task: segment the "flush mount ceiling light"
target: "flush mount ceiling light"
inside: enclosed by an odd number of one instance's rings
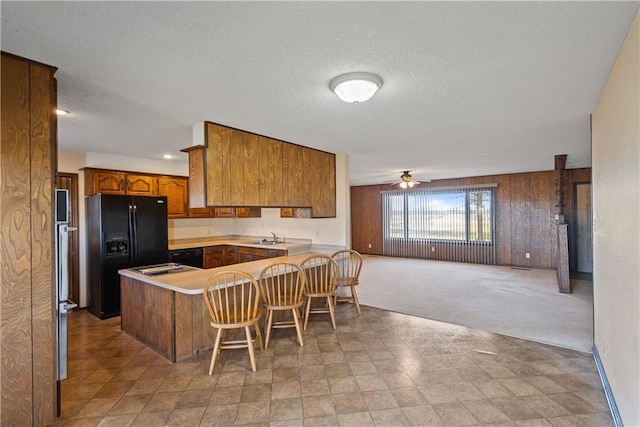
[[[173,158],[173,155],[169,154],[165,154],[162,156],[163,158],[168,160]]]
[[[365,101],[371,98],[382,85],[382,79],[374,74],[366,72],[353,72],[338,76],[331,81],[330,86],[331,90],[342,100],[349,103],[357,104]]]
[[[59,116],[67,115],[70,114],[69,111],[61,109],[56,109],[56,114]]]

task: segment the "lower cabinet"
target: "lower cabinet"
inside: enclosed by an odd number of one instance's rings
[[[238,247],[238,260],[240,263],[247,262],[269,258],[269,250],[267,249],[258,248],[242,247]]]
[[[230,245],[226,245],[225,247],[224,245],[224,265],[231,265],[239,263],[238,258],[238,247]]]
[[[204,255],[204,268],[206,269],[220,267],[224,265],[224,246],[211,246],[205,248]]]
[[[204,268],[206,269],[252,261],[282,256],[286,255],[288,251],[277,249],[259,248],[245,247],[229,245],[206,246],[204,253]]]

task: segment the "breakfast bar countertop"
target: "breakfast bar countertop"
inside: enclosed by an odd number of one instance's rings
[[[249,274],[257,280],[262,270],[267,266],[277,262],[288,262],[299,263],[307,257],[313,255],[310,252],[296,255],[278,257],[241,263],[209,269],[196,269],[172,274],[150,275],[145,275],[134,269],[127,269],[119,270],[120,275],[152,285],[174,291],[182,294],[193,295],[202,294],[206,282],[209,277],[216,273],[224,271],[241,271]],[[277,245],[270,245],[266,247],[279,246]]]
[[[212,236],[208,237],[185,239],[175,239],[169,241],[169,250],[183,249],[223,245],[228,245],[267,249],[286,250],[290,256],[301,253],[308,253],[311,246],[311,240],[301,239],[292,239],[283,243],[269,244],[263,244],[259,243],[264,237],[238,236]]]

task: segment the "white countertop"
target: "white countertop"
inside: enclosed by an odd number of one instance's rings
[[[183,249],[223,245],[229,245],[267,249],[286,250],[291,255],[310,252],[311,242],[302,240],[296,241],[286,241],[285,243],[269,244],[260,244],[261,237],[213,237],[208,237],[189,239],[178,239],[169,241],[169,250]]]
[[[236,264],[210,269],[200,269],[175,273],[152,276],[142,274],[132,269],[119,270],[119,274],[136,280],[184,294],[194,295],[201,294],[208,278],[214,274],[223,271],[241,271],[250,274],[257,280],[260,274],[265,267],[273,263],[286,261],[290,262],[299,263],[309,256],[314,254],[308,253],[295,255],[278,257]],[[266,245],[268,248],[272,245]]]

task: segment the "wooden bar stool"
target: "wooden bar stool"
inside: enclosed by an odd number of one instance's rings
[[[302,332],[299,309],[302,305],[304,300],[303,297],[305,278],[300,266],[296,264],[287,262],[281,262],[266,267],[260,274],[259,283],[263,303],[267,313],[267,320],[265,326],[265,348],[268,348],[272,328],[286,328],[295,327],[300,346],[304,345],[302,336]],[[273,323],[273,316],[275,311],[288,311],[290,310],[292,314],[292,320],[283,320]]]
[[[215,274],[208,279],[203,294],[211,318],[210,324],[217,332],[208,375],[212,375],[216,358],[221,349],[248,348],[252,370],[256,372],[256,364],[254,350],[254,342],[251,335],[250,327],[254,326],[256,333],[256,339],[259,343],[261,349],[263,349],[262,338],[258,323],[262,313],[260,306],[260,293],[258,285],[254,278],[247,273],[236,271],[228,271]],[[222,341],[223,330],[231,330],[234,329],[245,329],[246,340]]]
[[[361,313],[357,293],[355,288],[359,283],[359,277],[363,262],[362,256],[355,250],[346,249],[335,252],[332,257],[338,265],[339,272],[336,284],[337,288],[334,299],[334,304],[341,302],[351,302],[356,306],[359,316]],[[338,297],[339,287],[349,288],[351,296]]]
[[[338,273],[338,265],[329,255],[315,254],[306,258],[301,264],[306,276],[305,287],[305,295],[306,305],[304,325],[304,331],[307,327],[310,313],[329,313],[331,318],[332,325],[334,330],[336,329],[333,298],[336,288],[336,281]],[[315,298],[321,298],[326,299],[326,307],[318,307],[312,308],[312,300]]]

